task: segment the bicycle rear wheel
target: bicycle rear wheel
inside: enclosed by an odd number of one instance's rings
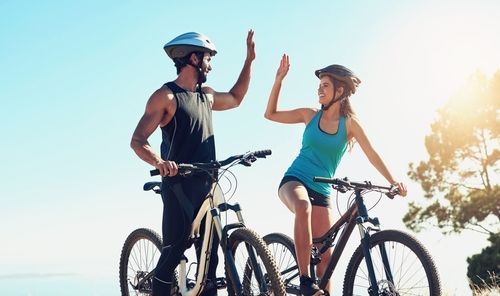
[[[122,296],[142,295],[146,296],[152,294],[152,284],[153,274],[151,273],[155,268],[161,254],[162,244],[162,239],[156,232],[150,229],[140,228],[132,232],[127,238],[122,248],[120,259],[119,270],[120,287]],[[174,275],[171,295],[176,295],[178,288],[177,272]]]
[[[378,283],[379,295],[440,295],[440,283],[438,274],[433,261],[427,250],[413,237],[403,232],[394,230],[386,230],[373,234],[370,239],[370,251],[376,278]],[[344,280],[343,295],[368,295],[368,290],[370,283],[366,264],[361,246],[359,246],[354,253],[348,265]],[[387,254],[387,264],[383,264],[382,251],[384,247]],[[392,281],[388,279],[388,269],[393,278]]]
[[[264,236],[263,239],[268,246],[272,256],[275,258],[276,265],[281,275],[287,294],[296,295],[300,295],[300,285],[299,276],[300,276],[297,262],[294,244],[293,240],[287,235],[280,233],[271,233]]]
[[[240,228],[232,232],[229,238],[229,244],[230,250],[234,258],[234,263],[239,279],[233,278],[233,274],[228,271],[232,268],[226,260],[226,272],[229,276],[227,288],[229,295],[236,295],[235,291],[237,291],[236,283],[241,282],[243,290],[243,295],[277,295],[282,296],[287,295],[274,260],[264,242],[254,231],[247,228]]]
[[[148,229],[142,228],[134,231],[128,236],[121,251],[119,272],[121,293],[122,296],[141,295],[151,295],[152,291],[152,276],[146,277],[154,269],[161,254],[162,240],[160,236],[155,231]]]

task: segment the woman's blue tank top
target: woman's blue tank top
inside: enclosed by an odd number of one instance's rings
[[[347,146],[347,141],[346,118],[343,116],[340,117],[337,132],[333,134],[326,133],[320,129],[320,119],[323,112],[321,109],[314,116],[311,121],[307,124],[303,134],[302,143],[302,147],[299,154],[286,172],[284,176],[293,176],[298,178],[308,187],[326,196],[330,196],[332,191],[331,185],[324,183],[318,183],[313,181],[314,176],[332,178],[333,177]]]

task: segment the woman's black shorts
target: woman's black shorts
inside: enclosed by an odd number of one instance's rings
[[[317,206],[326,207],[330,208],[331,207],[330,202],[330,198],[316,191],[311,189],[307,186],[298,178],[294,176],[292,176],[286,175],[288,176],[284,176],[279,185],[279,189],[280,188],[286,183],[291,181],[295,181],[300,183],[305,187],[312,205]]]

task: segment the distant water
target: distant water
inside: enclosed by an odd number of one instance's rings
[[[0,296],[65,296],[69,295],[76,296],[120,296],[118,277],[110,277],[106,278],[68,274],[14,274],[10,275],[4,275],[0,276]]]

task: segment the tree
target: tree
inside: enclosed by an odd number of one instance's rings
[[[500,206],[499,164],[500,150],[500,70],[489,80],[479,72],[472,76],[459,93],[450,99],[446,105],[437,111],[437,118],[431,126],[432,132],[424,139],[429,159],[418,164],[410,163],[408,175],[414,180],[420,183],[425,193],[425,202],[421,204],[415,202],[410,203],[409,210],[403,219],[407,227],[415,231],[421,230],[426,222],[439,227],[443,233],[460,232],[466,228],[492,235],[499,232]]]
[[[491,245],[483,249],[480,253],[468,258],[467,259],[468,266],[467,275],[471,280],[472,285],[479,287],[492,286],[498,287],[500,283],[500,234],[490,235],[489,239]]]
[[[415,231],[421,230],[425,222],[435,225],[445,233],[460,232],[466,229],[472,229],[489,235],[490,246],[483,249],[480,253],[466,259],[469,265],[467,274],[472,283],[480,287],[490,284],[494,280],[496,285],[499,270],[500,220],[500,168],[499,164],[500,154],[500,70],[489,81],[482,73],[476,73],[458,94],[451,98],[445,106],[437,111],[437,118],[431,126],[431,134],[425,137],[425,145],[430,158],[426,161],[422,161],[417,165],[410,163],[408,175],[414,180],[420,183],[425,193],[425,200],[424,204],[410,203],[408,213],[402,218],[407,227]]]

